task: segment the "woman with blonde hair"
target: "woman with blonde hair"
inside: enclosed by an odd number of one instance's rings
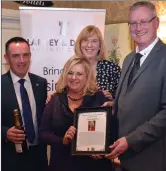
[[[51,171],[93,171],[91,170],[100,171],[111,171],[112,167],[111,161],[105,158],[96,160],[92,157],[88,156],[71,156],[71,141],[76,133],[76,129],[73,125],[73,118],[75,109],[81,107],[91,107],[102,106],[105,102],[110,101],[104,95],[102,91],[98,91],[98,88],[96,84],[95,77],[91,68],[89,60],[83,57],[74,56],[68,60],[64,67],[63,72],[57,82],[56,87],[56,92],[51,98],[45,109],[41,122],[40,131],[40,137],[43,141],[51,146],[51,154],[49,167]]]
[[[104,94],[108,97],[112,96],[114,99],[119,80],[121,71],[119,66],[115,63],[111,61],[106,60],[105,49],[105,45],[102,34],[98,27],[97,27],[93,25],[89,25],[83,29],[78,36],[75,45],[75,54],[79,56],[83,56],[87,58],[91,62],[92,68],[93,71],[96,77],[99,89],[103,90]]]
[[[116,89],[117,89],[121,71],[120,67],[115,63],[111,61],[106,60],[105,49],[105,45],[102,34],[98,27],[97,27],[93,25],[89,25],[83,29],[78,36],[75,45],[75,54],[78,56],[87,58],[90,62],[92,71],[93,71],[97,81],[98,88],[103,91],[104,95],[110,99],[111,100],[115,98]],[[50,94],[47,98],[46,104],[47,103],[48,103],[51,98],[51,97],[56,91],[54,93]]]

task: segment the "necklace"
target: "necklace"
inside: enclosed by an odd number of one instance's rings
[[[72,96],[67,95],[68,98],[73,101],[78,101],[82,99],[83,97],[77,99],[70,97]]]

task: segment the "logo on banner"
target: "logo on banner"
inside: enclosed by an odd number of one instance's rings
[[[31,51],[47,51],[60,52],[58,53],[65,52],[72,52],[75,44],[75,40],[72,38],[68,38],[68,30],[70,23],[67,21],[59,21],[58,23],[59,29],[56,28],[55,30],[58,30],[58,35],[60,35],[54,38],[51,38],[47,39],[37,38],[27,39],[31,48]]]
[[[68,22],[64,21],[59,21],[60,30],[59,35],[61,35],[66,36],[67,34],[67,30],[69,26],[69,22],[67,21]]]

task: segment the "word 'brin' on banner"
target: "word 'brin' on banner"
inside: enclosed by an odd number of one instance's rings
[[[51,1],[14,1],[14,2],[24,5],[29,6],[42,7],[50,7],[54,5],[55,4]]]

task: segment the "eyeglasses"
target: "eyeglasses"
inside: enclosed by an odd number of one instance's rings
[[[138,24],[139,25],[143,27],[147,27],[149,23],[153,21],[156,17],[155,15],[154,17],[149,20],[144,21],[146,20],[144,20],[139,22],[128,22],[129,27],[134,28],[136,28]]]

